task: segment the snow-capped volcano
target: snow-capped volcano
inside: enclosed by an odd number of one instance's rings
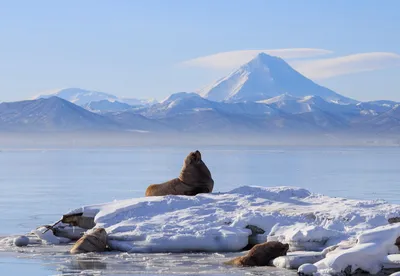
[[[266,100],[258,101],[259,103],[270,104],[274,104],[278,106],[284,105],[287,101],[297,101],[301,99],[302,98],[295,97],[289,94],[286,93],[272,98],[270,98]]]
[[[214,101],[227,101],[231,102],[252,101],[257,101],[264,100],[287,93],[295,97],[304,97],[310,95],[319,96],[325,100],[334,102],[345,103],[355,103],[356,101],[345,97],[329,89],[315,83],[295,70],[281,58],[268,55],[264,53],[260,53],[255,58],[227,76],[219,80],[210,86],[199,91],[199,94],[205,98]]]

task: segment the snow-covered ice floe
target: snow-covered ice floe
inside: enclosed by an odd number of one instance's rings
[[[292,187],[264,187],[244,186],[225,193],[202,194],[192,197],[184,196],[147,197],[116,201],[110,203],[87,206],[70,211],[68,214],[83,213],[83,217],[92,217],[97,227],[105,228],[108,234],[108,244],[111,249],[133,253],[176,252],[227,252],[240,251],[248,245],[249,237],[259,242],[270,241],[278,241],[289,243],[291,251],[317,251],[321,253],[299,255],[303,261],[292,255],[291,259],[281,259],[275,263],[283,267],[290,267],[290,261],[298,266],[305,262],[313,262],[319,271],[332,272],[361,268],[372,273],[386,265],[396,265],[394,253],[399,253],[395,243],[400,234],[400,223],[388,225],[388,219],[400,216],[399,205],[390,204],[382,200],[366,201],[330,197],[311,193],[305,189]],[[255,236],[250,229],[259,228],[263,232]],[[57,239],[55,243],[63,243],[62,239]],[[48,239],[42,235],[42,239]],[[50,243],[53,237],[49,237]]]
[[[383,268],[400,268],[400,256],[398,247],[395,245],[396,241],[400,236],[400,223],[395,223],[397,224],[381,226],[371,230],[366,231],[358,236],[356,244],[349,248],[338,248],[327,254],[325,258],[315,263],[315,265],[320,272],[325,272],[329,274],[336,274],[348,269],[352,272],[354,272],[358,269],[373,274],[380,272]]]

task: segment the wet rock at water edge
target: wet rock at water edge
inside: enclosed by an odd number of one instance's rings
[[[309,264],[304,264],[299,267],[298,270],[298,275],[306,276],[311,275],[312,275],[318,271],[317,267],[313,264],[307,263]]]
[[[13,241],[14,245],[20,247],[27,246],[29,243],[29,238],[25,236],[20,236],[16,237]]]
[[[388,221],[389,224],[398,223],[400,222],[400,217],[392,217],[394,218],[389,218]]]

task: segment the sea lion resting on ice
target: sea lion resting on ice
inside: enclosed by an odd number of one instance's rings
[[[265,266],[269,265],[272,260],[280,256],[285,256],[289,248],[289,244],[284,244],[280,242],[275,241],[271,241],[256,245],[244,256],[238,257],[225,263],[226,264],[240,266]]]
[[[76,242],[70,251],[71,254],[77,254],[91,252],[102,252],[106,250],[107,246],[107,234],[104,228],[96,228],[83,236]]]
[[[176,195],[182,195],[193,196],[200,193],[211,193],[213,189],[214,183],[209,170],[201,158],[201,154],[198,150],[190,153],[185,159],[183,166],[179,177],[168,181],[161,184],[154,184],[149,186],[146,190],[145,196],[153,196]]]

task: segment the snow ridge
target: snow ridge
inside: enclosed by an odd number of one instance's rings
[[[293,187],[274,187],[268,188],[253,186],[245,186],[226,193],[200,194],[194,197],[174,196],[138,198],[80,208],[70,212],[83,212],[85,216],[95,216],[96,227],[104,227],[109,235],[109,243],[113,249],[131,252],[173,252],[206,251],[212,252],[239,251],[247,245],[251,231],[245,227],[252,224],[264,230],[265,234],[260,236],[259,240],[276,240],[289,243],[292,249],[319,250],[348,238],[359,234],[363,231],[387,224],[387,218],[400,216],[399,206],[380,201],[363,201],[329,197],[311,193],[305,189]]]

